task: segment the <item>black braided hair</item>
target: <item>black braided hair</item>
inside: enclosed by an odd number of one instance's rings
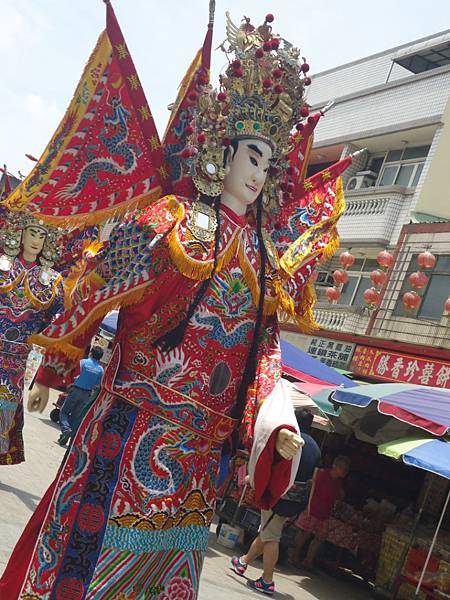
[[[184,337],[187,326],[195,311],[198,305],[204,296],[215,273],[217,268],[220,239],[221,230],[220,223],[220,214],[221,196],[219,195],[213,199],[213,204],[215,212],[217,224],[215,231],[215,240],[213,266],[210,277],[202,282],[199,287],[188,309],[184,318],[176,327],[162,335],[153,343],[153,347],[158,346],[163,353],[168,353],[181,343]]]
[[[255,379],[257,366],[257,357],[261,334],[261,330],[263,321],[263,312],[266,283],[265,277],[266,273],[267,253],[262,234],[262,193],[257,200],[257,233],[260,252],[259,291],[260,293],[252,343],[248,355],[242,379],[238,390],[236,402],[231,412],[231,416],[240,421],[244,413],[248,389]]]
[[[221,228],[220,227],[220,216],[221,196],[212,197],[202,194],[200,200],[209,205],[213,204],[215,211],[217,224],[215,232],[215,238],[214,259],[212,272],[210,277],[201,283],[188,309],[185,317],[176,327],[162,335],[158,339],[153,342],[153,347],[158,346],[162,352],[167,353],[174,349],[178,345],[182,342],[187,326],[197,307],[207,290],[217,268]],[[234,157],[238,148],[238,140],[233,139],[229,147],[224,155],[224,167],[226,163],[230,152],[233,152],[232,157]]]
[[[259,289],[260,293],[252,343],[248,355],[242,379],[238,389],[236,401],[231,412],[232,417],[240,420],[244,412],[248,389],[255,379],[257,366],[257,357],[261,334],[261,329],[263,321],[263,310],[265,294],[265,282],[267,255],[262,233],[262,192],[256,200],[257,208],[257,234],[260,253]],[[211,276],[200,285],[187,311],[185,318],[173,329],[159,337],[152,346],[159,346],[161,351],[167,353],[174,349],[183,339],[188,324],[209,286],[217,267],[221,229],[220,225],[220,215],[221,195],[212,199],[208,197],[201,198],[208,203],[213,201],[217,222],[215,233],[214,261]],[[232,139],[230,148],[235,156],[238,146],[238,140]],[[225,164],[228,155],[226,152],[224,162]]]

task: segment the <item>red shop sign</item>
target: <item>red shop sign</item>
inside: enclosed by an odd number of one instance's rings
[[[450,388],[450,362],[422,359],[416,356],[384,351],[373,347],[356,346],[350,368],[354,374],[364,375],[384,380],[445,388]]]

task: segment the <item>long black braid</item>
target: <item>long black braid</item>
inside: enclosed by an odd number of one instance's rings
[[[262,232],[262,193],[256,200],[257,208],[257,234],[260,253],[259,288],[260,293],[252,343],[248,355],[242,379],[238,389],[236,401],[231,412],[231,416],[239,421],[242,417],[244,410],[249,386],[253,383],[256,375],[258,347],[260,342],[266,283],[266,274],[267,254]],[[201,283],[187,311],[185,318],[173,329],[162,335],[152,345],[157,346],[165,353],[169,352],[179,345],[183,339],[188,324],[208,288],[217,268],[221,230],[220,223],[220,217],[221,195],[212,199],[217,221],[217,226],[215,232],[215,243],[213,268],[210,277]],[[232,140],[231,147],[234,156],[237,150],[238,141]],[[209,197],[204,197],[205,202],[211,201]]]
[[[153,343],[153,347],[158,346],[163,353],[168,353],[181,343],[184,337],[187,326],[190,320],[194,314],[196,309],[206,292],[212,279],[214,276],[217,268],[221,230],[220,223],[220,214],[221,196],[218,196],[213,199],[213,203],[217,224],[215,231],[215,240],[213,266],[210,277],[201,283],[190,305],[183,320],[174,328],[161,336]]]
[[[255,379],[257,366],[257,357],[261,334],[261,330],[263,321],[263,312],[266,283],[265,277],[266,273],[267,253],[262,233],[262,193],[257,200],[257,232],[260,254],[259,287],[260,293],[252,343],[249,351],[243,376],[238,390],[236,402],[230,415],[234,418],[241,420],[245,407],[247,397],[248,389]]]

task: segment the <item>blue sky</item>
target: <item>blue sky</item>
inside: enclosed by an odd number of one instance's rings
[[[105,22],[105,8],[102,0],[0,0],[0,50],[2,74],[0,88],[0,164],[7,163],[10,172],[27,174],[33,166],[24,153],[40,156],[66,109],[86,61]],[[258,25],[269,11],[275,15],[274,30],[302,49],[315,73],[442,30],[450,26],[450,2],[446,0],[378,0],[370,2],[359,0],[318,0],[314,3],[295,0],[216,0],[215,47],[225,38],[225,10],[229,11],[237,24],[245,13]],[[167,106],[174,98],[178,84],[195,52],[203,40],[208,11],[208,0],[112,0],[115,10],[134,60],[159,130],[163,132],[168,115]],[[219,50],[212,61],[215,79],[225,60]]]

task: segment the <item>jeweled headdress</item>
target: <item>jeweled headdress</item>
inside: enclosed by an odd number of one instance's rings
[[[262,139],[271,145],[273,152],[273,168],[265,187],[267,191],[282,179],[282,171],[289,167],[285,159],[293,147],[292,130],[310,113],[304,99],[305,88],[311,81],[306,74],[310,67],[300,56],[300,51],[272,31],[273,15],[267,15],[263,24],[255,28],[245,16],[240,28],[235,26],[227,12],[227,40],[220,46],[228,57],[229,65],[220,78],[220,90],[214,90],[206,84],[198,99],[198,108],[188,129],[190,146],[194,157],[195,174],[193,180],[199,192],[214,196],[221,193],[224,174],[224,153],[231,140],[250,137]]]
[[[61,250],[59,241],[64,232],[63,230],[49,225],[42,220],[35,217],[30,212],[17,212],[9,211],[5,214],[3,225],[0,229],[0,247],[7,256],[11,258],[18,256],[21,250],[21,246],[22,232],[29,227],[34,227],[44,230],[46,234],[44,245],[39,259],[42,265],[50,267],[57,261],[61,254]]]

